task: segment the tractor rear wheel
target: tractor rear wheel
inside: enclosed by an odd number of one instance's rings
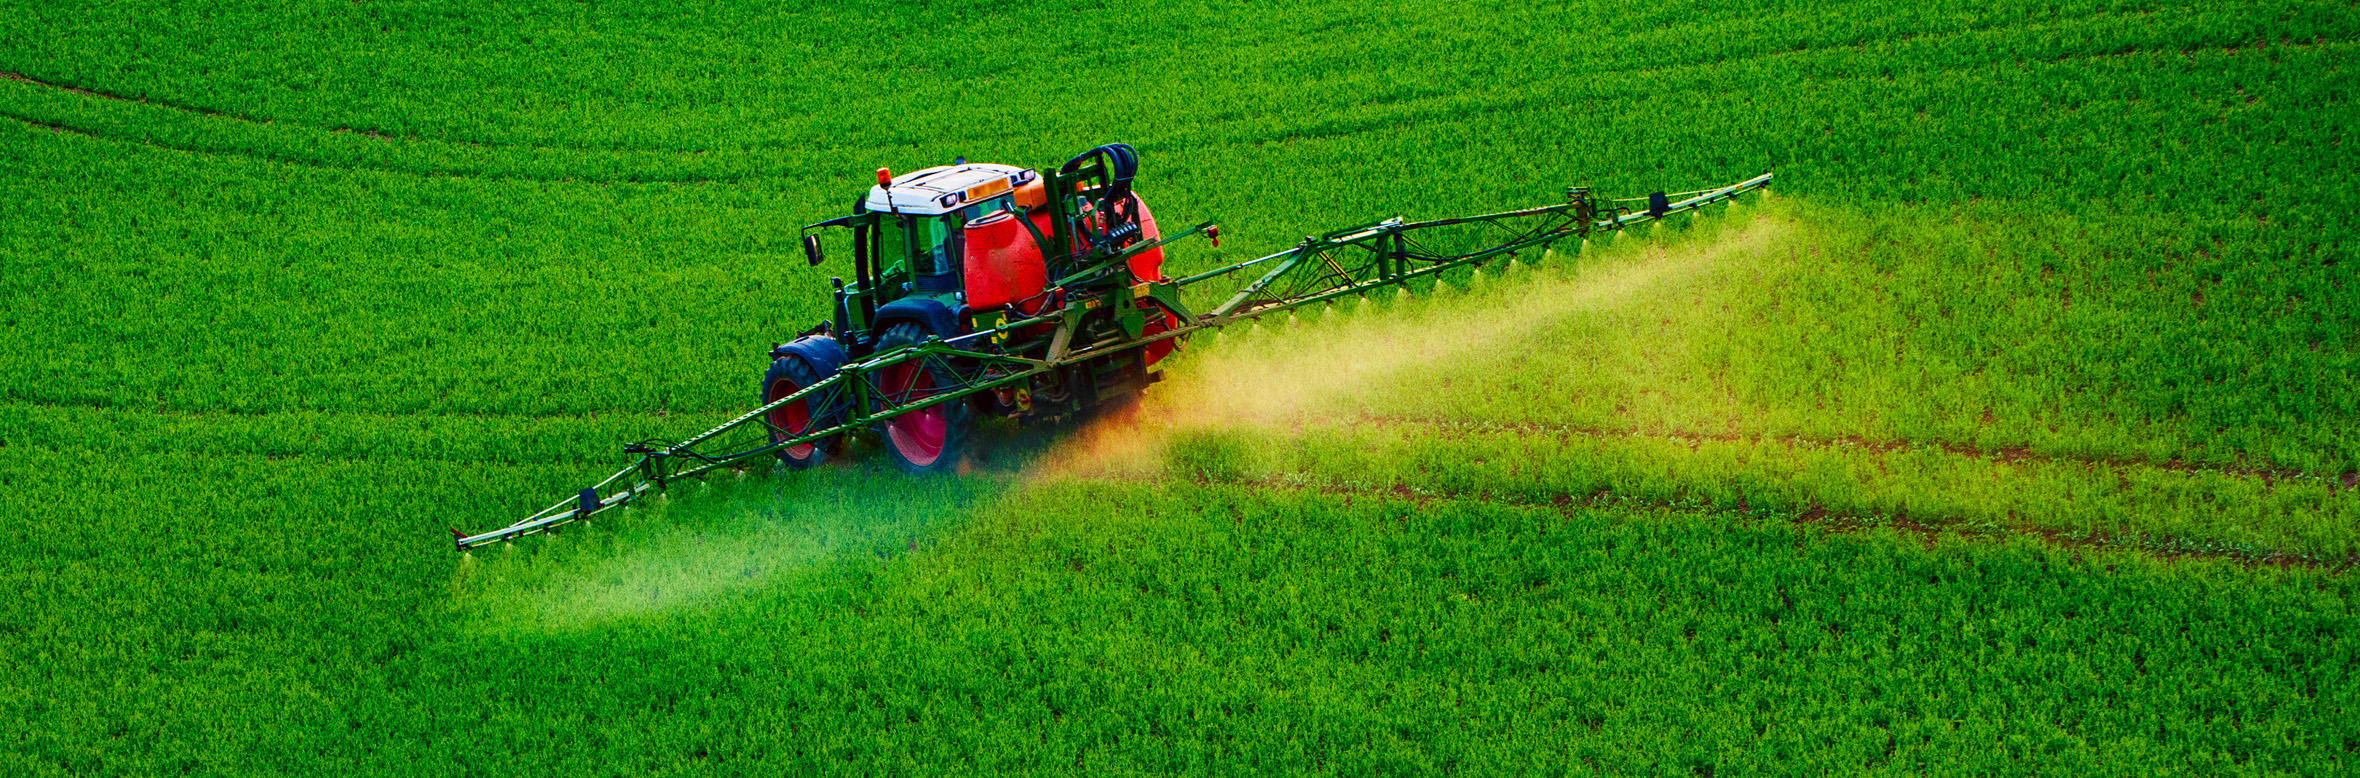
[[[771,427],[770,438],[775,444],[812,429],[841,424],[840,414],[825,414],[832,418],[814,418],[813,407],[827,408],[838,404],[823,398],[806,398],[769,410],[764,419]],[[822,379],[803,359],[789,354],[774,360],[763,378],[762,403],[766,405],[811,385]],[[775,452],[780,461],[794,469],[807,469],[823,463],[833,455],[841,452],[842,435],[833,435],[817,441],[783,448]]]
[[[896,466],[908,474],[929,474],[955,471],[963,458],[974,420],[972,406],[964,397],[898,415],[880,423],[878,430]],[[917,401],[959,384],[961,380],[938,362],[915,360],[877,370],[875,391],[879,397],[895,405]],[[923,341],[929,334],[917,323],[902,323],[892,327],[877,341],[875,354],[882,354]]]

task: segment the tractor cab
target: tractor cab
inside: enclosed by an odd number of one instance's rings
[[[815,265],[824,262],[817,229],[840,227],[852,232],[852,283],[838,281],[833,325],[824,328],[852,359],[874,352],[881,337],[897,325],[918,325],[928,337],[948,339],[1029,319],[1071,294],[1101,295],[1118,288],[1165,281],[1154,218],[1130,187],[1137,168],[1136,153],[1126,145],[1108,143],[1056,166],[1037,170],[1002,164],[957,162],[896,175],[879,168],[876,182],[853,204],[852,213],[804,228],[806,257]],[[1136,329],[1138,316],[1124,317]]]
[[[1112,166],[1080,158],[1053,172],[1006,165],[959,162],[895,175],[879,169],[877,182],[854,205],[852,214],[806,227],[805,250],[814,265],[823,261],[813,228],[844,227],[852,231],[853,276],[851,285],[840,286],[833,332],[852,357],[870,353],[878,339],[896,323],[918,323],[929,336],[947,339],[1043,311],[1056,291],[1051,279],[1067,278],[1090,253],[1153,239],[1153,225],[1128,189],[1131,159],[1125,146],[1119,187]],[[1099,215],[1110,196],[1131,203],[1119,221]],[[1159,270],[1145,278],[1160,277],[1160,250],[1139,261],[1157,263]],[[1052,188],[1072,193],[1063,199],[1049,196]]]
[[[903,174],[870,189],[860,206],[873,217],[871,262],[876,269],[878,303],[913,295],[935,297],[954,308],[967,304],[963,281],[968,225],[990,215],[1017,209],[1016,190],[1030,183],[1037,190],[1038,174],[1031,170],[996,164],[964,164],[935,167]]]

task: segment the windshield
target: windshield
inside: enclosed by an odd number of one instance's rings
[[[917,276],[935,276],[958,272],[963,261],[964,248],[963,239],[964,226],[967,222],[998,210],[1013,208],[1013,197],[1004,195],[986,200],[939,216],[912,218],[909,226],[912,267]]]

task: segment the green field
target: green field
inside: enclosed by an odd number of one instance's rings
[[[2360,5],[2346,2],[1323,3],[517,4],[306,3],[121,6],[0,0],[0,737],[0,775],[1344,774],[1880,774],[2333,775],[2360,763],[2360,197],[2353,141]],[[1131,422],[1058,429],[988,428],[973,472],[934,481],[899,476],[870,444],[823,470],[714,478],[596,525],[460,556],[447,532],[502,525],[615,469],[620,442],[687,435],[753,406],[768,346],[825,317],[828,268],[803,266],[794,228],[839,214],[871,175],[967,158],[1041,167],[1112,140],[1141,150],[1140,190],[1167,222],[1220,219],[1225,240],[1173,250],[1174,270],[1215,268],[1369,219],[1439,217],[1550,203],[1570,184],[1624,197],[1778,174],[1771,194],[1409,289],[1196,338]]]

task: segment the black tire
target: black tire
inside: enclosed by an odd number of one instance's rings
[[[802,358],[790,355],[773,360],[762,381],[762,401],[765,405],[823,379]],[[775,427],[797,431],[841,424],[841,412],[812,414],[813,407],[825,408],[837,404],[823,397],[816,403],[808,399],[772,410],[765,420]],[[775,454],[781,462],[794,469],[807,469],[822,464],[842,451],[843,435],[833,435],[813,443],[780,449]],[[791,437],[773,428],[770,434],[774,443]]]
[[[942,403],[879,422],[876,429],[888,454],[901,471],[918,476],[957,471],[964,459],[974,425],[974,405],[963,399]],[[957,384],[960,379],[943,367],[922,362],[910,362],[876,371],[873,390],[878,397],[926,396],[930,388]],[[924,341],[930,335],[920,324],[904,322],[890,327],[877,343],[874,353],[880,355]]]

